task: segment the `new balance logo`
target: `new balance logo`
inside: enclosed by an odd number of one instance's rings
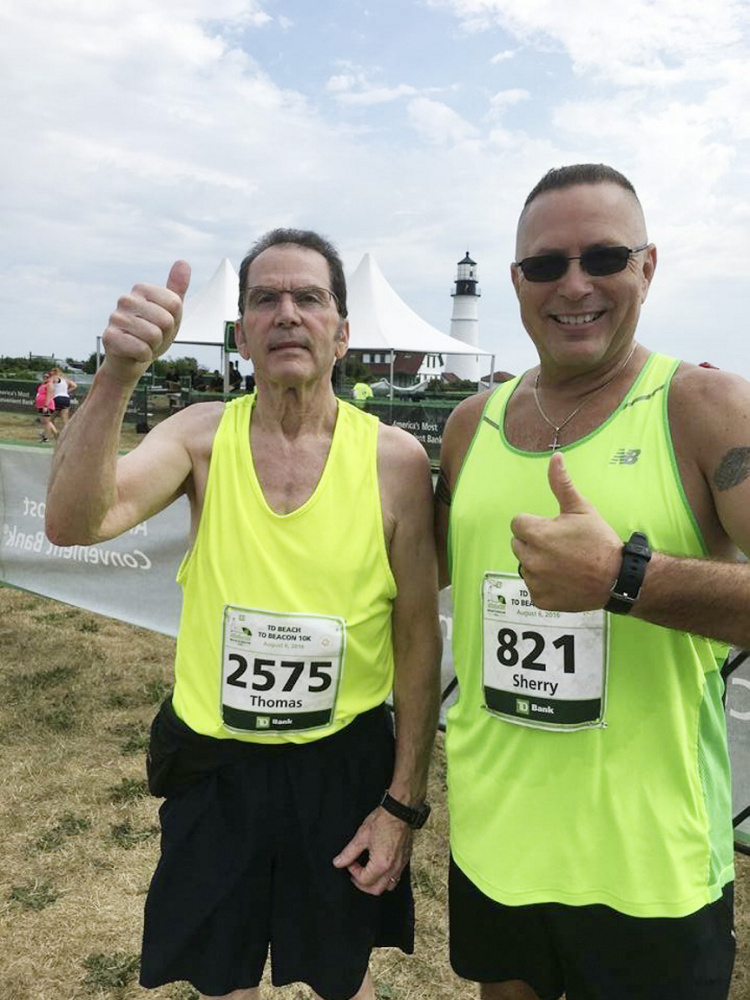
[[[620,448],[610,460],[609,464],[631,465],[636,463],[641,453],[641,449],[630,449]]]

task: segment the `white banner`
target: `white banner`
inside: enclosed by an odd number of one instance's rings
[[[0,580],[5,583],[85,609],[173,636],[177,633],[181,595],[175,580],[177,569],[187,546],[189,523],[188,503],[184,497],[159,514],[116,539],[93,546],[58,547],[48,541],[44,532],[45,497],[51,459],[51,450],[30,446],[0,445],[0,515],[2,519],[2,540],[0,546]]]
[[[189,513],[187,500],[183,497],[164,511],[116,539],[94,546],[55,547],[44,535],[45,494],[51,459],[50,449],[2,444],[0,448],[0,515],[3,535],[0,544],[0,578],[1,582],[170,636],[176,636],[182,595],[174,579],[188,543]],[[727,682],[727,721],[733,766],[735,816],[750,805],[750,658],[736,652],[724,672]],[[441,675],[443,699],[440,723],[445,724],[445,712],[457,695],[451,648],[453,614],[449,587],[440,593],[440,618],[444,648]],[[737,829],[737,840],[750,848],[750,815]]]

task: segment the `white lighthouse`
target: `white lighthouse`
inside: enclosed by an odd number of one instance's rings
[[[467,251],[465,256],[457,265],[457,276],[455,282],[455,290],[451,293],[454,300],[450,331],[450,335],[471,347],[479,347],[479,337],[478,299],[481,295],[477,279],[477,263],[472,259]],[[446,356],[445,370],[463,379],[478,383],[480,376],[480,356],[476,354]]]

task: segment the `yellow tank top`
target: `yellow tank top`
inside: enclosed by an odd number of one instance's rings
[[[553,683],[569,683],[564,659],[586,630],[535,620],[524,599],[511,544],[510,519],[520,511],[553,518],[560,510],[546,480],[549,454],[523,452],[508,443],[503,430],[506,407],[520,379],[502,385],[490,397],[459,476],[451,508],[449,543],[454,611],[453,650],[460,695],[448,714],[447,745],[452,850],[459,866],[487,896],[509,905],[556,902],[572,905],[600,903],[635,916],[683,916],[716,899],[733,872],[730,784],[720,669],[727,647],[696,636],[655,626],[634,618],[592,612],[592,633],[600,642],[581,655],[584,669],[591,667],[600,701],[555,702]],[[651,354],[628,394],[607,421],[590,435],[562,449],[574,484],[625,540],[634,531],[644,531],[654,549],[689,556],[705,556],[705,546],[681,485],[668,424],[667,398],[676,360]],[[556,712],[564,725],[549,723]],[[571,657],[570,675],[580,670]]]
[[[325,737],[346,726],[355,716],[384,702],[393,683],[391,615],[396,586],[387,555],[377,471],[378,419],[340,400],[328,459],[314,492],[302,506],[283,516],[267,505],[254,466],[249,440],[254,396],[235,399],[226,406],[214,440],[203,508],[194,545],[183,561],[177,578],[183,589],[183,605],[177,646],[173,703],[177,715],[196,732],[209,736],[267,743],[304,742]]]

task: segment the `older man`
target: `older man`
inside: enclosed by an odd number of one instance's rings
[[[638,321],[658,260],[635,191],[626,177],[604,165],[580,165],[550,171],[531,192],[521,213],[511,274],[525,327],[539,355],[539,366],[493,391],[460,404],[445,427],[437,522],[443,542],[443,583],[451,579],[454,608],[453,644],[460,696],[448,719],[449,800],[451,815],[451,952],[456,972],[479,983],[487,1000],[595,1000],[719,1000],[727,995],[733,960],[732,901],[733,845],[721,667],[729,643],[750,646],[750,567],[735,562],[738,547],[750,552],[750,389],[743,379],[655,354],[634,340]]]
[[[57,544],[91,544],[122,533],[185,493],[192,511],[192,545],[179,571],[184,600],[176,657],[174,692],[154,721],[150,758],[151,789],[167,798],[162,810],[162,854],[147,900],[141,980],[146,987],[187,979],[206,996],[255,999],[270,944],[274,984],[304,981],[326,1000],[375,1000],[367,963],[373,945],[413,948],[413,913],[407,866],[413,830],[426,820],[426,775],[437,716],[439,641],[436,608],[436,562],[430,527],[430,475],[425,452],[413,438],[334,398],[331,369],[347,350],[346,289],[340,257],[328,242],[310,231],[275,230],[256,243],[242,263],[236,339],[240,355],[253,361],[258,392],[231,402],[193,405],[158,425],[134,451],[117,460],[120,424],[133,387],[152,361],[168,349],[177,331],[190,270],[183,261],[173,265],[166,288],[140,284],[120,300],[104,336],[106,359],[80,412],[67,428],[55,457],[47,505],[47,534]],[[384,700],[394,688],[395,742]]]

